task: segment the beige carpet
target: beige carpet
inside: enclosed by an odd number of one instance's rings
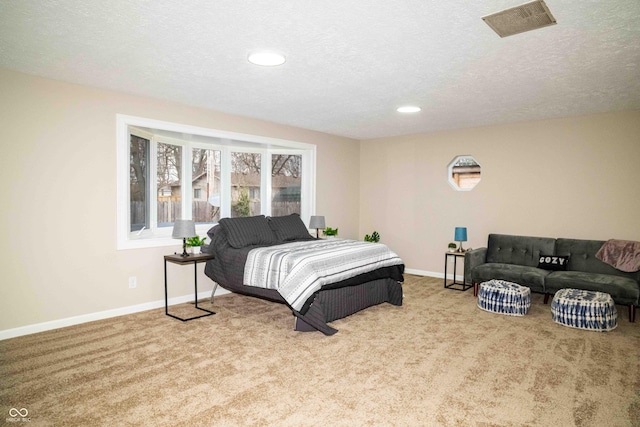
[[[0,346],[0,424],[27,425],[9,418],[10,408],[27,408],[31,426],[125,426],[299,426],[308,425],[357,426],[640,426],[640,323],[629,323],[627,309],[618,305],[619,327],[609,334],[578,330],[554,324],[541,295],[534,295],[531,312],[523,318],[498,315],[478,310],[473,293],[442,289],[442,280],[406,275],[404,305],[398,308],[385,303],[332,323],[340,331],[330,338],[318,333],[299,333],[292,330],[293,318],[284,306],[238,295],[219,296],[213,306],[216,315],[184,323],[165,316],[162,309],[1,341]],[[187,312],[193,306],[173,307]]]

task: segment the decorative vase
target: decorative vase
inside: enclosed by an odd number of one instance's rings
[[[191,246],[192,252],[192,254],[196,255],[201,253],[201,247],[199,246],[193,246],[192,248]]]

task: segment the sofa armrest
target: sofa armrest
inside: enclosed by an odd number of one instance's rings
[[[487,249],[486,247],[467,251],[465,254],[464,268],[465,274],[464,278],[465,282],[471,284],[471,273],[472,269],[479,265],[486,263]]]

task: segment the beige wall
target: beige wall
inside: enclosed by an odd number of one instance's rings
[[[326,216],[328,226],[339,227],[341,237],[359,238],[376,229],[384,241],[404,258],[408,268],[439,274],[443,273],[443,253],[456,225],[469,228],[469,247],[484,246],[488,232],[605,239],[614,237],[639,241],[640,183],[640,111],[434,133],[359,142],[334,136],[188,106],[48,80],[0,69],[0,138],[3,154],[0,158],[0,177],[6,189],[0,214],[3,236],[0,242],[0,331],[163,300],[163,255],[177,250],[179,245],[162,248],[116,251],[116,166],[115,115],[119,113],[191,125],[317,144],[317,213]],[[472,192],[455,192],[446,181],[446,166],[456,155],[473,154],[482,166],[482,181]],[[171,296],[181,296],[192,292],[192,268],[170,266]],[[138,277],[137,289],[127,289],[130,275]],[[211,289],[209,280],[200,274],[201,290]]]
[[[329,224],[339,227],[341,236],[356,238],[358,233],[359,145],[357,141],[315,132],[168,102],[58,82],[0,69],[0,139],[2,146],[0,161],[0,181],[5,190],[0,215],[2,234],[0,241],[0,331],[25,326],[163,300],[163,255],[179,249],[179,243],[174,247],[116,251],[116,113],[203,127],[317,144],[317,213],[325,215]],[[171,265],[169,274],[173,284],[170,296],[183,296],[193,291],[192,268]],[[202,275],[200,291],[211,289],[211,282]],[[128,276],[137,276],[137,289],[128,289]]]
[[[570,118],[362,141],[360,161],[360,235],[376,230],[382,235],[382,240],[403,257],[408,268],[442,275],[444,268],[444,251],[454,236],[454,226],[467,226],[469,240],[464,247],[485,247],[488,233],[498,233],[607,240],[611,238],[640,240],[640,226],[638,222],[640,208],[640,111]],[[456,155],[473,155],[482,166],[482,181],[470,192],[455,192],[447,181],[447,166]]]

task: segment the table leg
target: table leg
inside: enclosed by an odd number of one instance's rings
[[[452,284],[457,284],[456,280],[457,268],[457,261],[458,257],[456,256],[454,256],[454,267],[453,280]]]
[[[445,256],[445,263],[444,280],[444,288],[447,288],[447,273],[448,261],[448,257],[446,253]]]
[[[168,315],[168,297],[167,278],[167,262],[165,259],[164,264],[164,280],[165,300],[165,314]]]
[[[199,308],[198,305],[198,300],[197,281],[197,263],[194,263],[194,281],[195,297],[194,302],[195,300],[195,308]]]

